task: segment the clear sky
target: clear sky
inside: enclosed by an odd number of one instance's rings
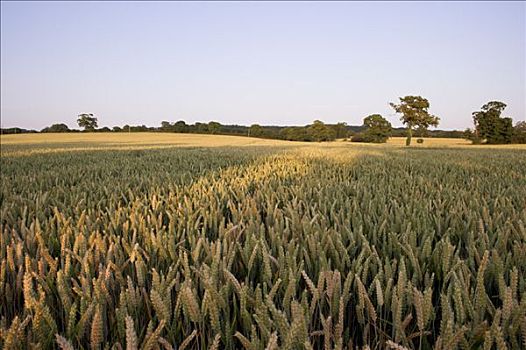
[[[40,129],[53,123],[63,122],[75,128],[78,113],[95,113],[101,126],[132,124],[159,125],[162,120],[195,122],[215,120],[225,124],[302,125],[317,119],[330,123],[341,121],[358,126],[366,115],[381,113],[395,125],[401,125],[388,104],[399,96],[418,94],[430,99],[431,112],[441,117],[441,129],[462,129],[472,126],[471,113],[490,100],[499,100],[508,104],[505,114],[517,121],[526,118],[526,2],[436,2],[432,3],[398,2],[148,2],[1,2],[1,125]]]

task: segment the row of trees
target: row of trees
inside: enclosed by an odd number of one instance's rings
[[[247,136],[290,140],[297,141],[331,141],[338,138],[348,138],[350,132],[346,123],[339,123],[332,125],[328,125],[319,120],[315,120],[312,124],[302,127],[293,127],[277,128],[273,127],[269,128],[254,124],[247,129]],[[415,127],[426,130],[430,126],[438,126],[438,118],[428,113],[429,104],[428,100],[419,96],[407,96],[400,99],[400,104],[391,104],[397,113],[401,113],[403,123],[407,125],[408,132],[407,145],[411,144],[411,136]],[[365,118],[362,128],[364,131],[354,137],[353,141],[384,143],[391,135],[392,125],[378,113]],[[173,123],[163,121],[159,130],[165,132],[190,133],[203,133],[216,134],[225,133],[224,126],[217,122],[186,124],[183,120]],[[78,125],[86,131],[95,131],[98,125],[98,120],[91,114],[79,114],[77,121]],[[55,124],[41,131],[46,132],[65,132],[70,130],[65,124]],[[107,128],[99,131],[132,131],[130,125],[123,128],[115,127],[111,130]],[[136,131],[150,131],[148,127],[143,127],[144,130],[133,130]]]
[[[332,125],[326,124],[319,120],[315,120],[313,123],[304,127],[286,127],[280,131],[280,138],[287,140],[298,141],[316,141],[314,142],[332,141],[339,138],[345,138],[349,136],[349,132],[346,123],[340,123]],[[260,129],[259,125],[252,125],[250,128],[258,133]]]
[[[162,122],[160,130],[166,132],[189,133],[226,134],[242,134],[251,137],[279,139],[298,141],[331,141],[338,138],[345,138],[349,136],[349,131],[346,123],[339,123],[332,125],[326,124],[319,120],[315,120],[312,124],[306,126],[296,127],[284,127],[262,126],[258,124],[254,124],[248,127],[234,125],[223,125],[217,122],[201,123],[196,123],[192,125],[188,125],[183,121],[179,121],[172,124],[166,121]]]
[[[439,123],[439,118],[429,113],[428,109],[430,105],[428,100],[420,96],[406,96],[401,98],[399,104],[389,103],[395,112],[401,114],[401,120],[407,128],[407,135],[406,144],[408,147],[411,143],[413,133],[416,129],[422,137],[430,126],[436,127]],[[328,126],[317,119],[313,124],[302,128],[287,128],[283,131],[285,138],[291,140],[314,141],[330,141],[348,135],[345,129],[346,124],[340,123],[333,126]],[[351,141],[360,142],[364,142],[385,143],[392,133],[392,124],[379,114],[374,114],[365,118],[363,122],[363,131],[352,137]]]
[[[168,121],[162,121],[160,128],[142,126],[106,127],[98,129],[98,119],[92,114],[83,113],[78,116],[77,122],[80,127],[89,132],[130,132],[153,131],[185,133],[225,134],[297,141],[330,141],[352,136],[351,141],[381,143],[386,142],[390,136],[402,136],[402,129],[393,129],[391,123],[379,114],[371,114],[363,120],[363,125],[358,127],[349,126],[345,123],[326,124],[319,120],[315,120],[312,124],[305,126],[286,127],[253,125],[249,127],[237,125],[223,125],[217,122],[187,124],[182,120],[172,123]],[[406,146],[411,145],[413,134],[422,137],[426,136],[445,137],[463,137],[471,140],[475,143],[499,144],[508,143],[526,143],[526,122],[519,122],[514,128],[510,117],[500,117],[507,105],[498,101],[492,101],[482,106],[481,110],[473,113],[474,129],[468,129],[463,133],[456,131],[439,131],[429,132],[429,127],[438,127],[440,119],[429,112],[430,103],[425,97],[411,95],[399,98],[399,103],[389,103],[394,111],[400,115],[400,119],[405,126]],[[70,130],[66,124],[60,123],[44,128],[41,132],[68,132],[76,130]],[[23,129],[13,128],[15,133]]]
[[[498,101],[491,101],[482,106],[481,110],[473,112],[474,130],[468,129],[465,132],[465,137],[471,140],[475,143],[498,144],[521,143],[526,143],[526,122],[522,121],[513,126],[512,118],[501,116],[506,107],[505,103]],[[406,145],[410,146],[414,130],[421,135],[418,136],[424,136],[430,126],[437,127],[440,120],[437,116],[430,114],[428,110],[430,105],[428,100],[420,96],[407,96],[400,99],[400,104],[390,104],[397,114],[402,114],[400,119],[407,128],[407,134]],[[390,129],[390,124],[379,115],[374,115],[364,119],[364,124],[369,126],[369,131],[364,134],[373,142],[385,142],[385,141]]]
[[[526,121],[520,121],[513,127],[512,118],[501,116],[506,107],[505,103],[497,101],[491,101],[481,107],[480,111],[473,112],[474,130],[468,129],[464,132],[464,137],[475,143],[498,144],[521,143],[526,143]],[[436,116],[429,113],[429,101],[421,96],[406,96],[401,98],[399,104],[389,103],[395,112],[401,115],[400,119],[407,128],[406,146],[410,146],[414,131],[421,137],[426,135],[429,127],[437,127],[439,123],[440,119]],[[392,130],[391,124],[379,114],[369,115],[364,120],[365,131],[353,136],[352,141],[381,143],[386,141],[391,136]]]

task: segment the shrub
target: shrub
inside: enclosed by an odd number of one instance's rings
[[[350,140],[352,142],[357,142],[370,143],[371,141],[367,136],[365,133],[358,133],[354,135],[353,135]]]

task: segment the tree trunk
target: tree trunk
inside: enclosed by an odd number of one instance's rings
[[[412,127],[410,124],[408,127],[408,131],[406,141],[406,146],[410,146],[412,137]]]

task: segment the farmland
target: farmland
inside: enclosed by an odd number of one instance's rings
[[[124,133],[102,134],[9,135],[1,138],[0,343],[4,348],[125,349],[354,349],[391,347],[401,349],[518,349],[526,347],[526,148],[522,146],[472,146],[461,140],[429,139],[422,145],[402,147],[403,139],[391,139],[387,145],[363,145],[346,142],[306,143],[223,136]]]

